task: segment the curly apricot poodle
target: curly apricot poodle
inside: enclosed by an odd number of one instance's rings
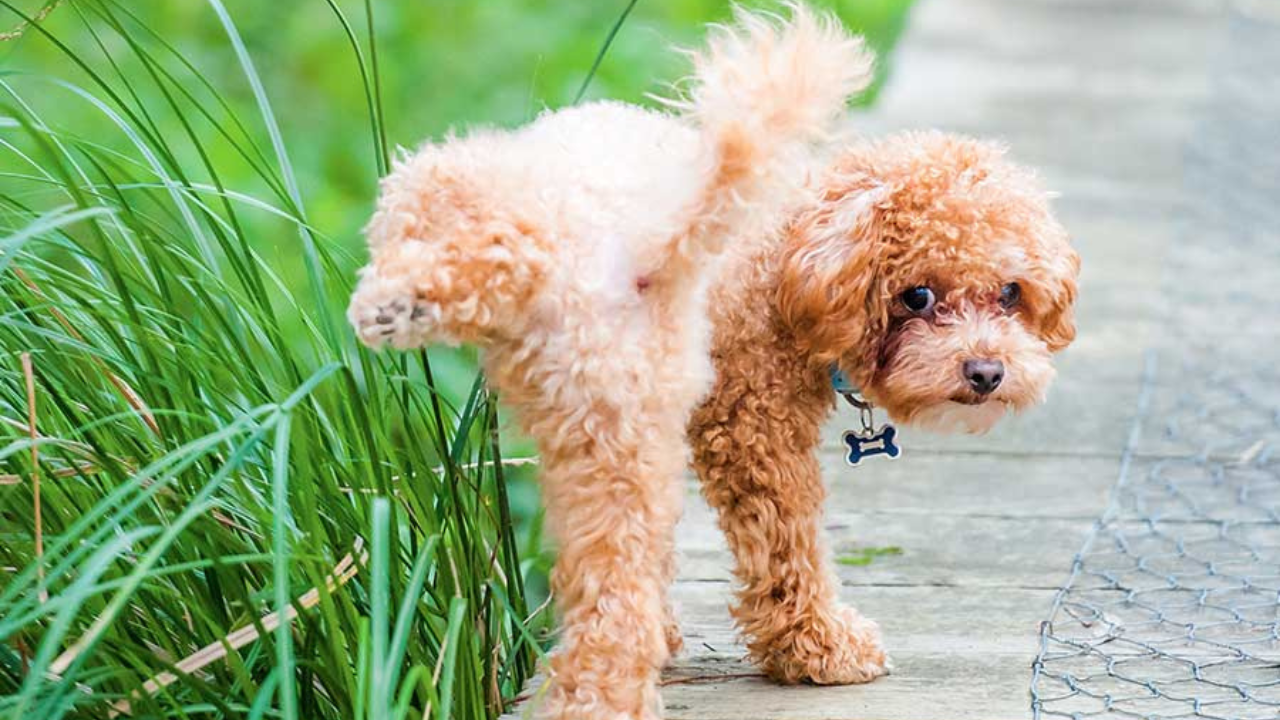
[[[538,713],[566,720],[658,718],[657,674],[679,641],[664,598],[673,570],[673,529],[681,509],[681,475],[689,458],[683,428],[712,381],[706,296],[727,238],[760,234],[781,220],[781,207],[800,194],[813,145],[826,137],[852,94],[867,86],[871,61],[862,44],[829,18],[795,5],[788,20],[739,11],[735,27],[714,29],[706,49],[692,54],[695,68],[686,100],[672,104],[679,114],[665,114],[607,101],[549,113],[518,131],[478,131],[425,146],[399,162],[386,180],[367,234],[372,255],[350,304],[349,317],[364,343],[407,348],[434,341],[475,343],[484,349],[484,370],[539,446],[548,523],[560,547],[552,584],[563,625],[560,647],[550,663],[551,684]]]

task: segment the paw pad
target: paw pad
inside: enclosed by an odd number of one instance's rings
[[[359,337],[366,345],[375,348],[388,344],[399,349],[405,349],[420,346],[426,342],[429,332],[425,322],[431,315],[430,309],[426,306],[404,298],[394,298],[378,303],[363,305],[353,304],[350,317]]]

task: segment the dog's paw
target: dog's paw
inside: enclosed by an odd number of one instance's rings
[[[790,635],[785,646],[774,648],[762,661],[763,668],[768,675],[783,682],[794,683],[806,681],[822,685],[837,685],[867,683],[890,672],[890,663],[884,650],[878,625],[873,621],[863,617],[854,608],[842,607],[834,613],[813,614],[810,624]]]
[[[357,334],[363,343],[374,348],[389,344],[397,349],[407,349],[424,345],[429,334],[430,310],[426,305],[412,303],[404,300],[396,299],[382,305],[371,306],[353,314],[352,321]]]
[[[439,320],[439,310],[430,304],[415,298],[412,293],[366,277],[353,296],[348,312],[348,318],[362,343],[376,349],[388,344],[400,350],[422,346],[428,341]]]

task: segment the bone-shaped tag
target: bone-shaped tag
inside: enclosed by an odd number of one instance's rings
[[[845,461],[851,466],[856,466],[866,457],[877,455],[883,455],[891,460],[900,457],[901,449],[896,443],[896,429],[893,425],[885,424],[875,431],[865,431],[861,432],[850,430],[843,433],[843,440],[849,449]]]

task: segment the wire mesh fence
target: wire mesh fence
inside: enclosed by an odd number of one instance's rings
[[[1236,720],[1280,717],[1280,452],[1280,412],[1257,401],[1258,374],[1232,378],[1210,372],[1198,381],[1208,393],[1232,399],[1232,405],[1199,402],[1205,398],[1186,397],[1156,429],[1160,441],[1199,439],[1201,427],[1212,426],[1219,431],[1194,454],[1182,457],[1146,457],[1139,453],[1140,439],[1132,445],[1127,471],[1086,550],[1077,557],[1071,580],[1059,595],[1052,618],[1041,626],[1041,651],[1034,665],[1033,707],[1036,717],[1218,718]],[[1280,377],[1268,377],[1270,391],[1280,390]],[[1215,424],[1218,415],[1230,415],[1232,424]]]
[[[1098,521],[1040,631],[1040,651],[1033,665],[1031,696],[1034,717],[1252,720],[1280,718],[1280,345],[1280,208],[1280,153],[1275,140],[1280,121],[1280,23],[1238,11],[1221,54],[1202,129],[1187,158],[1188,211],[1167,269],[1168,333],[1151,357],[1144,393],[1109,508]]]

